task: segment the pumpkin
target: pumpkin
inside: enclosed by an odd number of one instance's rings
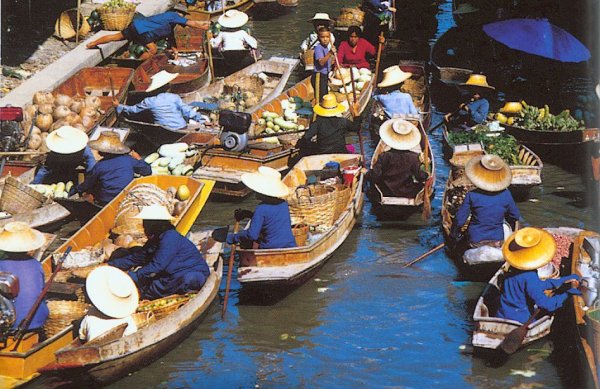
[[[77,113],[78,115],[85,106],[85,102],[83,98],[77,97],[75,99],[74,97],[69,107],[71,111]]]
[[[58,94],[55,99],[55,103],[56,105],[69,107],[70,106],[72,102],[72,98],[69,96],[62,94]]]
[[[42,144],[42,137],[39,135],[35,134],[30,137],[28,143],[28,148],[34,150],[38,150]]]
[[[53,104],[45,103],[44,104],[40,104],[38,107],[39,113],[44,114],[52,114],[54,110]]]
[[[89,107],[95,109],[99,108],[101,105],[101,101],[99,97],[97,96],[87,96],[85,99],[85,103],[86,107]]]
[[[71,112],[67,106],[63,105],[59,105],[54,109],[53,114],[53,118],[56,120],[62,119],[66,117]]]
[[[37,117],[35,123],[36,126],[39,127],[41,131],[46,132],[49,130],[52,125],[53,121],[52,115],[51,114],[39,113]]]

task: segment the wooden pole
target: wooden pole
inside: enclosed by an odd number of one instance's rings
[[[208,32],[206,33],[207,51],[209,59],[209,65],[211,77],[210,83],[213,83],[215,80],[214,66],[212,54],[212,46],[210,43],[210,38],[211,34]]]
[[[76,26],[75,31],[76,29],[76,43],[80,42],[79,41],[80,22],[81,14],[80,15],[81,9],[81,0],[77,0],[77,15]]]
[[[337,57],[338,56],[334,54],[334,59],[336,67],[337,72],[339,77],[342,82],[345,93],[345,96],[348,103],[350,112],[353,118],[357,116],[352,103],[351,103],[348,90],[347,90],[345,81],[341,72],[341,68],[338,61]]]
[[[320,96],[320,78],[321,74],[320,72],[316,72],[315,79],[314,98],[315,96],[315,105],[320,104],[320,98],[323,96]],[[312,120],[315,121],[317,115],[314,111],[313,114]]]
[[[409,267],[425,258],[434,253],[445,247],[445,243],[442,243],[425,253],[411,261],[403,265],[401,268],[404,268]]]
[[[376,62],[375,72],[373,78],[373,89],[372,93],[373,95],[377,86],[377,82],[379,70],[381,55],[383,43],[379,42],[378,47]],[[383,31],[380,35],[380,37],[383,37]]]
[[[427,180],[424,186],[424,190],[423,207],[422,216],[423,220],[427,221],[431,215],[431,199],[430,199],[432,180],[432,172],[430,173],[429,148],[429,144],[428,137],[423,129],[423,134],[425,142],[424,157],[424,166],[425,170],[430,176]]]
[[[234,263],[234,259],[237,246],[234,244],[232,244],[231,251],[228,264],[228,271],[226,283],[226,287],[223,305],[221,316],[221,318],[224,318],[227,311],[228,299],[232,274]],[[233,231],[234,235],[238,232],[239,228],[239,221],[236,220]]]
[[[363,161],[364,166],[368,166],[367,164],[365,151],[364,148],[364,144],[362,134],[362,128],[360,125],[358,129],[358,134],[360,150]],[[350,72],[353,95],[354,103],[354,107],[355,113],[357,110],[357,99],[356,90],[354,82],[354,77],[353,73],[352,68],[350,68]]]

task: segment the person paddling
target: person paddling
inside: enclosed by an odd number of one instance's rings
[[[383,80],[376,85],[379,89],[377,94],[372,98],[382,108],[387,118],[392,118],[396,115],[418,115],[419,112],[415,106],[410,94],[401,92],[400,88],[403,82],[411,78],[413,73],[401,71],[399,66],[397,65],[387,68],[383,72]]]
[[[444,117],[445,121],[450,124],[451,130],[466,130],[485,121],[489,112],[489,102],[486,96],[496,89],[487,83],[486,76],[478,74],[472,74],[466,82],[460,85],[471,94],[470,100],[461,104],[458,111],[455,115],[447,114]]]
[[[224,59],[224,64],[227,68],[226,75],[236,72],[255,62],[255,56],[251,53],[258,48],[258,41],[242,28],[248,21],[248,15],[243,12],[235,10],[229,10],[219,17],[218,22],[222,28],[218,35],[210,40],[210,43],[213,48],[219,48],[223,55]]]

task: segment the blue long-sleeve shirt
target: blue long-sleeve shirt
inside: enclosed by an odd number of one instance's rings
[[[489,112],[489,103],[487,99],[483,98],[480,98],[476,100],[470,102],[466,105],[469,107],[469,111],[462,109],[459,111],[459,115],[466,117],[473,122],[468,124],[480,124],[485,121]]]
[[[557,279],[540,280],[536,270],[524,271],[511,269],[504,280],[500,302],[500,307],[497,313],[497,317],[515,320],[522,323],[526,322],[534,311],[534,305],[550,313],[555,311],[562,306],[568,297],[569,293],[562,293],[549,297],[543,291],[558,288],[567,280],[578,279],[575,275],[568,276]]]
[[[380,103],[384,110],[387,117],[392,118],[394,114],[417,114],[419,113],[413,102],[412,98],[409,94],[398,91],[394,91],[388,94],[380,94],[373,97],[374,100]]]
[[[258,242],[261,249],[285,248],[296,247],[296,243],[291,228],[291,221],[288,203],[283,200],[274,204],[263,202],[257,206],[253,215],[249,228],[231,236],[227,243],[239,243],[241,239],[245,239]]]
[[[85,167],[88,174],[96,164],[95,158],[90,148],[87,146],[82,150],[84,151],[71,154],[62,154],[51,152],[48,153],[45,163],[38,170],[31,184],[49,184],[61,182],[66,182],[70,181],[77,182],[77,175],[76,168],[81,165]]]
[[[171,11],[147,17],[142,17],[134,18],[132,24],[138,34],[145,34],[149,36],[152,42],[153,41],[163,38],[169,37],[172,33],[173,28],[177,25],[184,25],[187,23],[187,19],[179,15],[177,12]]]
[[[200,123],[204,122],[201,114],[193,110],[191,106],[183,102],[181,98],[177,95],[172,93],[160,93],[160,94],[146,98],[136,105],[132,106],[120,105],[116,108],[118,113],[124,112],[127,114],[137,114],[143,111],[150,110],[153,116],[155,123],[169,129],[182,129],[187,127],[187,120],[192,119]]]
[[[487,240],[492,240],[494,241],[503,240],[503,223],[505,219],[510,222],[520,220],[520,213],[509,190],[506,189],[500,192],[488,192],[477,189],[467,193],[465,198],[456,215],[452,228],[451,235],[457,238],[460,228],[465,224],[470,214],[471,218],[468,229],[468,238],[469,242],[475,243]]]
[[[314,73],[320,73],[323,75],[327,76],[331,70],[332,62],[332,58],[328,59],[324,65],[320,65],[318,61],[326,56],[330,52],[329,48],[324,46],[319,42],[314,48]]]
[[[137,271],[129,271],[128,273],[142,292],[142,298],[154,299],[174,294],[182,294],[199,290],[204,284],[210,273],[209,267],[197,247],[190,241],[174,229],[169,229],[156,238],[148,241],[140,251],[108,262],[110,265],[126,271],[134,267],[141,266]]]
[[[0,272],[7,272],[16,276],[19,280],[20,290],[14,301],[16,313],[16,320],[12,328],[16,328],[27,315],[40,294],[45,285],[43,267],[34,257],[28,259],[4,259],[0,260]],[[31,322],[28,329],[33,329],[42,327],[48,317],[49,312],[45,301],[42,301]]]
[[[93,194],[96,201],[100,203],[108,203],[122,191],[133,179],[135,173],[143,176],[152,175],[151,166],[142,160],[137,160],[129,155],[113,155],[107,154],[104,158],[97,163],[92,170],[86,177],[84,182],[78,186],[77,191],[81,193],[85,192]]]

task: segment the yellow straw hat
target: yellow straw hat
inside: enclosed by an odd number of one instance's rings
[[[471,74],[466,82],[461,84],[460,85],[467,88],[482,88],[485,90],[495,90],[495,88],[487,83],[487,78],[485,75],[479,74]]]
[[[173,221],[174,219],[165,206],[157,204],[153,204],[151,205],[143,206],[142,209],[138,215],[133,218],[139,219],[148,220],[158,220]]]
[[[327,117],[333,117],[342,113],[347,109],[343,105],[338,103],[335,95],[330,93],[329,93],[322,97],[322,104],[316,104],[313,109],[316,114],[320,116]]]
[[[507,113],[516,113],[520,112],[523,108],[522,104],[519,102],[506,102],[504,106],[500,109],[500,112]]]
[[[138,307],[139,299],[139,294],[136,286],[132,279],[123,271],[113,266],[100,266],[92,271],[88,276],[86,280],[86,291],[93,305],[100,311],[106,315],[115,318],[124,318],[134,313]]]
[[[382,141],[391,148],[398,150],[409,150],[420,144],[421,139],[421,134],[417,127],[413,124],[406,120],[398,118],[386,120],[380,127],[379,134]]]
[[[150,92],[155,90],[167,84],[172,81],[179,76],[179,73],[171,73],[163,70],[151,76],[151,83],[146,90],[146,92]]]
[[[77,128],[69,126],[63,126],[49,134],[46,139],[46,146],[53,152],[61,154],[72,154],[83,150],[87,145],[89,138],[85,132]]]
[[[545,265],[551,261],[556,251],[556,242],[550,233],[538,228],[527,227],[513,233],[505,242],[502,248],[503,255],[506,261],[512,266],[521,270],[532,270],[537,269]]]
[[[395,65],[397,66],[393,66],[389,69],[384,70],[383,78],[381,82],[376,85],[379,87],[387,87],[399,84],[405,81],[411,77],[413,73],[402,71],[399,66]]]
[[[0,250],[8,252],[14,252],[21,253],[36,250],[43,246],[45,239],[44,235],[40,232],[30,227],[25,222],[12,222],[6,224],[0,231]]]
[[[466,176],[477,188],[491,192],[498,192],[507,188],[510,184],[512,180],[512,174],[508,165],[497,155],[487,154],[489,155],[478,156],[474,157],[467,162],[465,169]]]
[[[246,186],[254,191],[267,196],[279,198],[285,198],[289,193],[289,188],[282,182],[280,173],[276,170],[272,168],[264,166],[259,167],[257,172],[245,173],[240,177],[242,181]]]

